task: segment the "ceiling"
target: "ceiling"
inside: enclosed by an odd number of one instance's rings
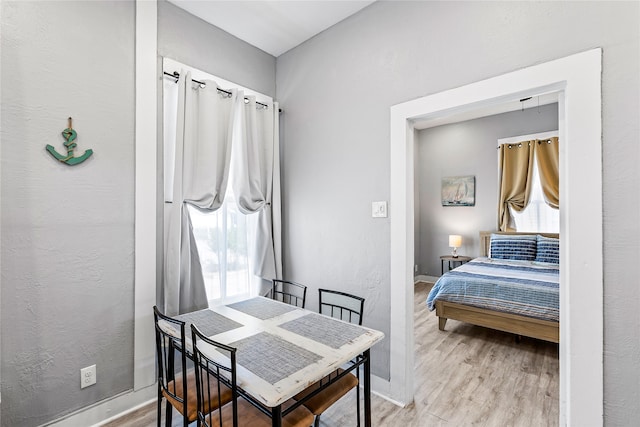
[[[277,57],[371,4],[377,0],[199,0],[167,0],[178,7],[270,54]],[[541,93],[525,101],[515,100],[508,102],[499,102],[494,105],[482,108],[472,108],[454,113],[448,112],[436,117],[428,117],[415,121],[414,125],[417,130],[462,121],[470,120],[486,116],[558,102],[558,93]]]
[[[234,1],[206,0],[168,0],[173,4],[248,43],[276,57],[295,47],[319,33],[352,15],[374,2],[376,0],[350,0],[346,1],[324,0],[293,1],[289,0]]]

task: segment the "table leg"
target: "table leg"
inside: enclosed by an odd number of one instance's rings
[[[365,427],[371,427],[371,387],[370,378],[371,374],[370,359],[370,351],[368,348],[364,353],[365,358],[364,369],[364,401],[365,423]]]
[[[277,406],[272,408],[272,427],[281,427],[282,425],[282,411],[281,404]]]

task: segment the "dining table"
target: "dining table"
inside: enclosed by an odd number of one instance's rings
[[[323,380],[340,367],[345,369],[344,375],[361,367],[364,407],[364,426],[371,427],[371,347],[384,338],[384,333],[261,296],[257,296],[237,302],[174,316],[179,320],[186,322],[187,339],[185,344],[188,354],[192,352],[190,325],[194,324],[206,336],[219,343],[236,348],[237,384],[242,393],[270,415],[273,427],[280,427],[284,416],[304,402],[298,401],[292,405],[291,399],[309,386],[323,379],[321,388],[327,387],[330,383]],[[162,327],[179,336],[179,332],[166,323]],[[219,358],[219,353],[206,355]],[[215,350],[205,347],[204,353]]]

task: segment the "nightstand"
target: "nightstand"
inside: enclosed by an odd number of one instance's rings
[[[455,268],[455,264],[458,263],[461,265],[469,261],[473,258],[466,256],[458,255],[456,258],[451,255],[440,255],[441,263],[441,274],[444,274],[444,269],[445,261],[448,262],[448,267],[449,271]]]

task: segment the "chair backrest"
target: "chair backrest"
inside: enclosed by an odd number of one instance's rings
[[[202,334],[195,325],[191,325],[196,384],[197,402],[197,413],[200,426],[210,427],[222,425],[222,409],[209,416],[210,410],[204,402],[211,402],[217,393],[218,398],[217,407],[222,408],[224,402],[220,398],[222,394],[221,389],[225,386],[232,390],[232,402],[233,426],[238,426],[238,410],[237,406],[238,392],[236,377],[237,373],[236,366],[236,349],[214,341]]]
[[[322,314],[360,325],[362,325],[363,310],[365,298],[338,291],[323,289],[319,289],[319,313]]]
[[[303,308],[305,307],[306,297],[306,291],[307,287],[304,285],[290,281],[284,280],[274,279],[273,282],[271,295],[272,299]]]
[[[176,392],[178,386],[175,381],[176,372],[181,372],[186,373],[187,359],[185,351],[185,322],[180,321],[164,315],[154,306],[154,316],[156,336],[156,346],[158,370],[158,385],[160,390],[164,392],[183,405],[183,414],[187,414],[187,375],[181,375],[182,380],[181,389],[185,392],[181,393]],[[165,326],[173,329],[179,332],[179,337],[172,335],[168,330],[164,329],[160,326],[160,322],[164,322]],[[180,361],[179,371],[177,371],[175,364],[176,353]]]

